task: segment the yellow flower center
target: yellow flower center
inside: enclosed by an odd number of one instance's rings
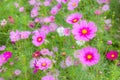
[[[90,55],[87,55],[87,59],[90,59],[88,60],[92,59],[92,55],[88,54]]]
[[[77,5],[75,2],[71,5],[74,7],[78,6]]]
[[[112,54],[111,57],[114,58],[115,56],[116,55]]]
[[[87,30],[85,29],[83,29],[82,32],[83,34],[87,34]]]
[[[43,62],[42,65],[44,67],[47,65],[46,62]]]
[[[78,19],[73,19],[73,21],[74,23],[78,21]]]

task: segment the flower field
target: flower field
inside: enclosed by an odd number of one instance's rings
[[[0,0],[0,80],[120,80],[120,0]]]

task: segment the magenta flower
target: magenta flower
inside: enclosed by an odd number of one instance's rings
[[[68,10],[73,10],[77,7],[78,7],[79,0],[71,0],[68,4]]]
[[[38,9],[37,8],[33,8],[31,11],[31,17],[33,18],[37,16],[38,16]]]
[[[51,2],[51,0],[45,0],[44,2],[44,6],[50,6]]]
[[[108,6],[107,4],[103,6],[102,9],[104,11],[105,11],[109,10],[110,6],[109,8],[109,4]]]
[[[16,32],[12,31],[10,32],[10,36],[11,42],[15,42],[19,40],[20,38],[20,32],[17,30]]]
[[[79,51],[79,55],[80,54],[78,58],[79,58],[80,62],[84,65],[90,66],[94,65],[98,63],[100,59],[100,55],[97,50],[97,49],[89,46],[89,47],[84,48]]]
[[[96,9],[94,13],[97,15],[99,15],[103,12],[101,10],[97,9],[97,11]]]
[[[108,40],[107,44],[110,45],[112,45],[112,41],[110,40]]]
[[[109,51],[106,55],[106,58],[110,60],[114,60],[118,58],[118,52],[116,51],[111,51],[113,50]]]
[[[50,51],[49,50],[44,48],[45,49],[43,49],[39,52],[43,55],[49,55],[50,53]]]
[[[94,38],[96,34],[95,34],[97,31],[97,27],[94,22],[89,22],[88,24],[86,20],[83,20],[79,23],[81,24],[75,24],[73,27],[73,28],[72,32],[76,40],[79,40],[88,41]]]
[[[50,31],[50,30],[49,26],[44,25],[44,26],[41,27],[40,31],[45,33],[47,35]]]
[[[36,1],[37,0],[29,0],[29,4],[31,5],[35,5]]]
[[[35,18],[34,22],[36,23],[40,23],[41,19],[39,18]]]
[[[7,51],[3,53],[4,58],[7,60],[12,57],[12,52]]]
[[[53,77],[54,76],[49,75],[42,77],[42,79],[40,80],[57,80]]]
[[[40,58],[37,62],[36,64],[40,70],[48,70],[46,69],[51,68],[52,64],[52,61],[50,59],[46,58]]]
[[[20,37],[21,39],[25,39],[29,38],[29,37],[31,33],[32,32],[27,31],[24,31],[20,32]]]
[[[32,40],[33,38],[32,42],[34,45],[38,47],[39,46],[42,44],[44,43],[42,42],[44,42],[46,37],[45,33],[41,32],[37,32],[33,35]]]
[[[29,22],[28,25],[30,28],[34,28],[35,24],[34,22]]]
[[[82,14],[76,13],[69,15],[66,20],[67,23],[71,24],[78,23],[82,17]]]
[[[24,11],[24,7],[20,7],[19,10],[19,12],[23,12]]]

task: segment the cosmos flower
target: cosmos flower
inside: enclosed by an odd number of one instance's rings
[[[89,47],[84,48],[79,51],[79,55],[80,53],[79,58],[79,59],[82,64],[87,66],[91,66],[97,64],[98,63],[100,59],[100,55],[97,50],[97,49],[89,46]]]
[[[36,23],[40,23],[41,19],[39,18],[35,18],[34,22]]]
[[[101,10],[97,9],[97,11],[96,9],[94,13],[97,15],[99,15],[103,12]]]
[[[29,4],[31,5],[35,5],[36,1],[37,0],[29,0]]]
[[[41,56],[41,55],[40,51],[35,51],[32,56],[34,57],[32,58],[37,58]]]
[[[108,3],[111,1],[109,0],[97,0],[97,1],[99,4]]]
[[[46,36],[50,31],[50,30],[49,26],[43,25],[40,29],[40,31],[45,33]]]
[[[34,45],[38,47],[39,46],[44,43],[46,37],[45,33],[41,32],[37,32],[33,35],[32,40],[33,38],[32,42]]]
[[[37,62],[36,64],[40,70],[48,70],[46,69],[51,68],[52,64],[52,61],[50,59],[46,58],[40,58]]]
[[[34,28],[35,27],[35,23],[33,22],[29,22],[28,25],[30,28]]]
[[[95,34],[97,31],[97,27],[94,22],[88,22],[88,24],[86,20],[83,20],[79,23],[81,24],[77,24],[73,25],[73,29],[72,32],[76,40],[79,40],[88,41],[94,38],[96,34]]]
[[[70,0],[70,2],[68,4],[68,10],[73,10],[77,7],[78,7],[79,0]]]
[[[49,27],[51,32],[52,32],[56,31],[57,27],[58,27],[56,23],[50,23]]]
[[[20,33],[17,29],[16,32],[12,31],[10,32],[10,36],[11,42],[15,42],[19,40],[20,40]]]
[[[73,65],[74,63],[73,58],[70,56],[68,56],[65,61],[66,66],[68,67]]]
[[[12,57],[12,52],[7,51],[3,53],[4,58],[7,60]]]
[[[42,77],[42,79],[40,80],[54,80],[56,79],[52,76],[50,75],[49,75]]]
[[[1,45],[3,46],[0,46],[0,51],[1,51],[5,50],[6,46],[5,45]]]
[[[38,16],[38,9],[37,8],[33,8],[31,11],[31,17],[33,18]]]
[[[107,5],[103,5],[102,10],[105,11],[109,10],[109,5],[105,4]]]
[[[110,40],[108,40],[107,44],[110,45],[112,45],[112,41]]]
[[[5,26],[7,23],[8,22],[4,19],[3,19],[0,24],[1,26]]]
[[[20,5],[16,2],[15,1],[14,5],[17,9],[19,6]]]
[[[29,37],[31,33],[30,31],[24,31],[20,32],[20,39],[25,39],[29,38]]]
[[[21,74],[21,70],[17,69],[14,71],[14,75],[17,76]]]
[[[44,2],[44,6],[50,6],[51,2],[51,0],[45,0]]]
[[[69,36],[71,31],[70,28],[64,28],[64,32],[63,30],[65,36]]]
[[[118,52],[116,51],[111,51],[113,50],[109,51],[106,55],[106,58],[110,60],[114,60],[118,58]]]
[[[47,49],[45,48],[43,49],[39,52],[43,55],[49,55],[50,51]]]
[[[19,10],[19,12],[24,12],[24,7],[20,7]]]
[[[82,14],[76,13],[69,15],[66,20],[67,23],[72,24],[78,23],[82,17]]]

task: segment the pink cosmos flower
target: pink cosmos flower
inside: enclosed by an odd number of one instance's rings
[[[86,20],[83,20],[79,23],[81,24],[75,24],[73,27],[73,28],[72,32],[76,40],[79,40],[88,41],[94,38],[96,34],[95,34],[97,31],[97,27],[94,22],[88,22],[88,24]]]
[[[107,0],[97,0],[97,1],[99,4],[108,3],[111,1]]]
[[[33,22],[29,22],[28,25],[30,28],[34,28],[35,27],[35,23]]]
[[[66,66],[68,67],[73,65],[74,63],[74,62],[71,56],[68,56],[65,61]]]
[[[34,45],[38,47],[39,46],[44,43],[46,35],[44,34],[46,33],[41,32],[37,32],[33,35],[32,40],[33,38],[32,42]]]
[[[114,60],[118,58],[118,52],[116,51],[111,51],[113,50],[109,51],[106,55],[106,58],[110,60]]]
[[[66,20],[67,23],[71,24],[78,23],[82,17],[82,14],[76,13],[69,15]]]
[[[51,0],[45,0],[44,2],[44,6],[50,6],[51,2]]]
[[[49,55],[50,51],[47,49],[45,48],[43,49],[39,52],[43,55]]]
[[[0,77],[0,80],[4,80],[4,78]]]
[[[49,26],[43,25],[40,30],[40,31],[45,33],[47,35],[50,31],[50,30]]]
[[[11,42],[15,42],[19,40],[20,40],[20,33],[17,29],[16,32],[12,31],[10,32],[10,36]]]
[[[14,4],[17,9],[19,6],[19,5],[16,1]]]
[[[30,31],[23,31],[21,32],[20,33],[20,37],[21,39],[25,39],[29,38],[29,37],[31,33]]]
[[[69,36],[71,31],[69,28],[64,28],[64,34],[65,36]]]
[[[35,59],[34,57],[30,62],[30,68],[34,68],[34,66],[37,61],[36,57]]]
[[[110,40],[108,40],[107,44],[110,45],[112,45],[112,41]]]
[[[94,13],[97,15],[100,15],[102,13],[101,10],[97,9],[97,11],[96,9]]]
[[[103,6],[102,9],[104,11],[110,10],[109,9],[109,4],[108,6],[107,4]]]
[[[49,27],[51,32],[57,31],[56,30],[58,26],[56,25],[58,24],[53,23],[50,23]]]
[[[40,80],[57,80],[53,77],[54,76],[49,75],[42,77],[42,79]]]
[[[63,59],[60,63],[60,67],[62,68],[66,68],[67,67],[65,61]]]
[[[40,23],[41,19],[39,18],[35,18],[34,22],[36,23]]]
[[[24,11],[24,7],[20,7],[19,10],[19,12],[23,12]]]
[[[68,4],[68,10],[73,10],[77,7],[78,7],[79,0],[71,0]]]
[[[40,58],[37,62],[36,64],[40,70],[48,70],[46,69],[51,68],[52,64],[52,61],[50,59],[46,58]]]
[[[37,0],[29,0],[29,4],[31,5],[35,5],[36,1]]]
[[[38,16],[38,9],[37,8],[33,8],[31,11],[31,17],[33,18],[37,16]]]
[[[98,49],[88,46],[90,47],[88,47],[81,49],[79,53],[80,53],[79,58],[80,61],[83,65],[90,66],[94,65],[98,63],[100,59],[100,55],[97,50]]]
[[[3,53],[4,58],[7,60],[12,57],[12,52],[7,51]]]
[[[54,16],[48,16],[50,17],[45,17],[43,20],[43,22],[47,23],[54,22],[55,18]]]
[[[17,76],[21,74],[21,70],[18,69],[14,71],[14,75]]]
[[[5,45],[1,45],[3,46],[0,46],[0,51],[1,51],[5,50],[6,46]]]
[[[56,15],[61,8],[62,8],[62,4],[58,4],[56,5],[52,8],[50,12],[52,15]]]

